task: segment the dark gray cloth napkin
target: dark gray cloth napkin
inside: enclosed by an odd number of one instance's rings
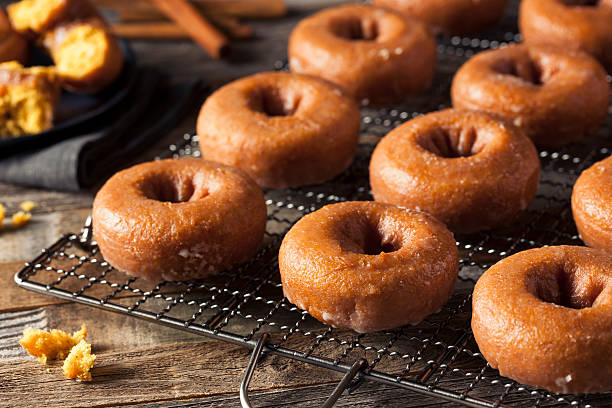
[[[137,82],[129,96],[113,110],[89,123],[80,129],[67,131],[74,132],[74,136],[46,148],[13,156],[0,160],[0,181],[5,182],[60,190],[75,191],[91,187],[102,181],[124,164],[148,147],[181,119],[196,96],[201,96],[203,88],[200,81],[192,81],[185,83],[170,85],[162,75],[153,70],[145,69],[139,73]]]

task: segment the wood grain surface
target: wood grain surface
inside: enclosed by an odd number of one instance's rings
[[[23,265],[64,234],[78,232],[90,211],[95,191],[68,193],[0,184],[0,203],[5,204],[9,216],[25,200],[35,201],[38,205],[29,224],[19,229],[6,228],[0,232],[0,407],[177,407],[240,407],[238,389],[250,356],[250,350],[131,317],[108,312],[23,290],[14,283],[13,276]],[[232,42],[233,53],[228,60],[215,61],[193,42],[181,40],[130,40],[139,65],[154,67],[178,81],[201,77],[212,89],[239,77],[273,69],[276,63],[285,59],[288,35],[298,21],[323,6],[341,3],[345,0],[287,0],[288,14],[282,19],[243,20],[253,29],[253,36],[246,40]],[[279,357],[265,356],[258,367],[250,387],[252,404],[257,407],[320,407],[341,377],[338,373]],[[91,383],[79,383],[63,378],[60,361],[44,366],[22,351],[17,342],[23,327],[77,329],[81,323],[87,324],[94,353],[98,356]],[[456,407],[460,405],[373,382],[365,382],[350,395],[344,395],[336,404],[340,407]],[[136,157],[134,161],[150,160],[186,133],[192,133],[200,106],[196,103],[174,130]],[[477,395],[497,399],[500,386],[483,382],[478,385]],[[439,381],[441,385],[452,389],[456,377],[450,376]],[[106,5],[117,4],[118,0],[98,0]],[[297,349],[301,338],[296,336],[291,339]],[[612,406],[612,401],[603,401],[596,406]],[[516,401],[521,406],[530,406],[524,401]],[[135,295],[125,292],[118,297]],[[319,347],[332,347],[331,343]]]
[[[0,232],[0,407],[78,407],[140,406],[151,407],[239,407],[238,388],[250,355],[250,350],[121,315],[107,312],[26,291],[15,286],[13,274],[63,234],[78,232],[90,211],[94,192],[68,193],[0,184],[0,203],[5,205],[9,214],[17,210],[20,202],[30,199],[38,204],[31,222],[21,229],[6,228]],[[244,75],[272,69],[275,62],[285,58],[288,33],[300,19],[325,4],[336,4],[338,0],[296,1],[288,1],[289,15],[281,20],[259,20],[247,21],[254,31],[253,39],[233,43],[234,53],[229,61],[215,61],[190,41],[131,41],[139,64],[153,66],[170,75],[177,81],[200,77],[213,87]],[[338,373],[282,358],[267,356],[260,363],[251,385],[254,406],[320,406],[340,378]],[[23,327],[77,329],[83,322],[87,324],[94,353],[98,356],[91,383],[79,383],[63,378],[59,361],[44,366],[25,354],[16,343]],[[337,406],[441,406],[440,401],[379,384],[366,383],[352,395],[341,398]],[[134,160],[151,159],[184,133],[193,131],[199,106],[194,106],[180,126]]]

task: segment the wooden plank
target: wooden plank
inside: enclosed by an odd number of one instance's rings
[[[3,263],[26,259],[29,260],[40,254],[41,249],[47,247],[63,235],[67,233],[78,233],[90,212],[90,208],[77,210],[57,211],[50,213],[34,213],[29,223],[17,229],[12,228],[5,222],[5,227],[0,233],[0,263]]]
[[[16,312],[0,312],[0,361],[12,360],[16,357],[25,357],[26,353],[16,353],[17,342],[26,327],[47,330],[57,328],[65,331],[72,332],[79,329],[82,324],[86,324],[88,328],[88,340],[94,344],[97,351],[107,351],[128,350],[180,342],[200,342],[211,341],[209,338],[160,325],[155,323],[124,315],[72,303],[64,303]]]
[[[60,305],[56,305],[45,307],[48,324],[48,328],[58,328],[68,331],[77,330],[83,323],[87,325],[88,331],[88,340],[94,345],[96,352],[114,352],[145,348],[180,342],[207,342],[212,340],[209,338],[164,326],[130,316],[72,303]]]
[[[94,342],[97,350],[121,350],[154,346],[176,342],[188,342],[217,341],[204,336],[161,325],[152,321],[143,320],[134,317],[61,300],[56,298],[35,294],[22,290],[23,294],[42,298],[40,307],[32,307],[15,312],[0,311],[0,336],[9,328],[17,325],[22,328],[18,332],[27,327],[46,329],[56,328],[71,332],[80,328],[81,324],[86,324],[88,328],[88,339]],[[312,340],[305,336],[296,336],[291,342],[291,346],[300,349],[305,349],[311,344]],[[247,333],[251,330],[252,322],[248,320],[242,321],[233,322],[232,330]],[[335,345],[328,343],[320,346],[318,352]],[[261,305],[260,313],[268,308],[265,305]],[[44,301],[57,303],[43,305]],[[308,324],[304,323],[301,327],[308,329]],[[23,317],[30,316],[30,322]],[[17,335],[15,330],[11,329],[11,333]],[[281,335],[276,332],[275,337]]]
[[[80,293],[99,298],[104,298],[112,294],[117,289],[110,286],[111,283],[122,284],[129,280],[129,276],[124,273],[115,270],[106,273],[104,279],[108,283],[97,283],[90,286],[89,276],[99,276],[108,267],[100,267],[98,263],[84,262],[74,273],[82,277],[70,276],[64,279],[64,273],[59,273],[55,271],[38,270],[36,275],[29,277],[29,281],[45,285],[50,284],[73,293]],[[42,295],[19,287],[14,281],[14,275],[25,266],[23,261],[0,264],[0,283],[4,296],[0,296],[0,313],[18,311],[36,308],[49,305],[63,304],[68,302],[58,298],[46,295]],[[142,298],[142,291],[149,291],[154,289],[158,283],[141,279],[132,285],[141,291],[135,293],[129,290],[123,290],[113,296],[116,301],[127,298]],[[54,267],[66,271],[70,271],[81,263],[78,258],[68,259],[62,258],[53,260],[50,264]],[[164,286],[159,290],[159,294],[174,294],[184,292],[185,285],[177,285],[169,284]],[[223,286],[227,279],[221,275],[207,279],[208,286]],[[205,298],[210,297],[210,291],[206,289],[195,289],[190,292],[192,296],[201,295]],[[82,253],[77,249],[73,248],[65,251],[80,254]],[[62,278],[62,283],[56,284],[58,278]],[[146,306],[150,305],[153,301],[149,301]],[[237,282],[236,287],[241,287]]]
[[[359,406],[375,408],[380,407],[390,408],[435,407],[455,407],[459,404],[444,401],[387,385],[366,381],[350,395],[344,394],[338,401],[334,407],[352,407]],[[257,391],[250,393],[251,404],[257,408],[278,407],[288,406],[286,407],[316,408],[320,407],[333,390],[336,384],[329,384],[295,388],[287,390],[279,390]],[[234,393],[227,395],[218,395],[188,400],[177,400],[151,404],[138,405],[143,408],[186,408],[241,407],[239,397]],[[129,405],[124,408],[135,408],[135,405]]]
[[[0,365],[0,406],[25,407],[37,406],[62,407],[68,405],[94,407],[185,399],[236,392],[238,388],[248,360],[250,352],[242,347],[216,342],[192,343],[179,343],[135,350],[98,350],[94,341],[94,351],[97,355],[96,365],[93,370],[94,381],[87,383],[79,383],[63,378],[59,361],[45,367],[33,359],[7,362]],[[299,369],[294,369],[291,361],[269,355],[261,361],[251,384],[251,390],[262,390],[337,382],[340,374],[301,363]],[[129,336],[130,332],[126,331],[125,336]]]
[[[4,313],[0,313],[0,361],[9,361],[17,359],[23,359],[28,357],[28,353],[19,345],[18,341],[21,337],[23,332],[26,328],[41,329],[47,329],[47,325],[48,321],[45,309],[38,309],[15,312]]]
[[[14,282],[13,278],[14,274],[22,268],[24,264],[23,262],[13,262],[9,263],[0,264],[0,286],[1,290],[0,303],[0,313],[12,312],[33,309],[48,305],[57,304],[66,302],[59,299],[48,296],[42,295],[22,289]]]
[[[8,184],[4,183],[0,183],[0,201],[5,207],[8,213],[18,211],[20,203],[26,200],[34,201],[37,205],[33,212],[34,214],[48,213],[65,210],[90,207],[93,200],[93,194],[86,192],[77,193],[71,192],[62,192],[50,190],[46,190]]]
[[[154,377],[160,383],[159,373],[177,371],[176,365],[182,366],[175,375],[183,375],[192,369],[183,365],[188,357],[176,355],[176,349],[191,350],[186,342],[211,343],[214,347],[201,352],[210,360],[219,362],[213,367],[208,365],[204,368],[209,373],[200,375],[220,376],[230,368],[238,381],[248,358],[248,351],[240,352],[232,345],[129,317],[75,304],[44,307],[45,328],[59,327],[68,330],[77,329],[81,323],[87,324],[89,331],[88,339],[94,346],[94,351],[105,359],[114,361],[121,368],[107,367],[101,371],[104,378],[98,379],[104,383],[95,387],[94,396],[81,403],[94,406],[123,404],[130,393],[122,375],[113,376],[128,371],[132,373],[147,365],[141,354],[143,348],[153,349],[151,359],[157,361],[159,355],[167,352],[178,356],[154,364],[157,374],[152,373],[150,377],[144,377],[141,381],[151,381]],[[337,378],[338,374],[290,360],[276,357],[264,359],[271,365],[267,371],[262,364],[262,371],[255,376],[261,379],[260,384],[254,383],[253,390],[302,387],[307,381],[328,383]],[[427,398],[401,390],[372,383],[366,383],[366,388],[361,388],[351,397],[345,397],[339,406],[349,406],[357,401],[368,406],[400,406],[406,395],[412,395],[414,405],[407,404],[402,406],[433,406],[438,403],[435,399]],[[236,388],[231,390],[224,388],[225,381],[207,382],[209,386],[204,393],[194,394],[192,389],[185,386],[174,396],[181,401],[174,402],[175,397],[160,406],[237,406]],[[333,388],[311,389],[259,394],[253,394],[257,406],[319,406]],[[78,386],[62,379],[59,362],[50,366],[50,373],[44,370],[32,359],[28,359],[30,374],[19,381],[28,383],[22,387],[41,387],[33,382],[41,382],[59,390],[51,395],[49,406],[58,406],[67,402],[60,398],[67,388]],[[0,388],[4,385],[13,387],[13,383],[6,379],[20,376],[24,361],[9,363],[4,362],[7,367],[13,367],[16,371],[4,371],[0,367]],[[128,402],[139,405],[146,401],[161,401],[145,393],[137,395],[138,399]],[[308,338],[296,335],[292,342],[292,347],[304,348],[297,343],[309,343]],[[135,349],[140,363],[124,367],[124,360],[132,358]],[[122,396],[103,399],[104,390],[109,393],[112,387],[112,393]],[[28,403],[36,407],[40,401],[29,394]],[[172,377],[161,381],[173,384],[183,381]],[[332,347],[332,344],[324,344],[318,349]],[[273,382],[270,386],[264,385],[271,377]],[[0,395],[0,407],[4,403]],[[141,387],[137,381],[133,386]],[[45,387],[40,392],[48,392]],[[168,347],[160,345],[170,343]]]

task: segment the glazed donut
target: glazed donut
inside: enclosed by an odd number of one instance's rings
[[[398,102],[427,88],[430,84],[434,74],[436,55],[436,40],[424,24],[419,21],[390,10],[363,4],[350,4],[326,9],[301,21],[291,34],[289,42],[289,61],[292,72],[315,75],[329,80],[345,88],[362,104],[372,103],[377,105]]]
[[[29,46],[27,40],[14,31],[6,14],[3,9],[0,8],[0,62],[17,61],[24,65],[27,61],[29,52]]]
[[[271,72],[258,74],[235,81],[221,88],[208,98],[202,107],[197,122],[197,131],[203,158],[239,167],[248,174],[261,186],[267,188],[295,187],[323,182],[332,178],[346,169],[350,164],[356,151],[360,125],[360,114],[357,104],[337,86],[319,78],[283,72]]]
[[[446,224],[452,231],[467,233],[500,226],[511,222],[517,214],[526,208],[535,195],[539,183],[540,165],[537,152],[530,140],[517,128],[495,116],[484,112],[449,109],[418,117],[398,127],[383,138],[375,149],[370,162],[370,181],[374,200],[427,211]]]
[[[583,247],[567,246],[557,246],[534,249],[518,253],[502,260],[489,269],[477,282],[473,295],[472,330],[481,352],[492,367],[499,369],[500,373],[521,383],[541,387],[553,392],[568,393],[590,393],[610,391],[612,387],[612,255],[600,250]]]
[[[339,328],[349,328],[359,332],[369,332],[418,323],[428,315],[439,311],[453,293],[458,273],[458,253],[453,235],[437,220],[425,213],[376,202],[345,202],[326,206],[302,218],[292,227],[283,240],[279,254],[279,262],[283,291],[288,300],[321,321]]]
[[[519,18],[520,31],[524,41],[529,44],[547,44],[556,45],[564,48],[584,51],[596,57],[608,71],[612,73],[612,0],[523,0],[520,5]]]
[[[198,159],[170,159],[140,164],[118,173],[111,177],[96,195],[93,206],[93,229],[99,248],[106,261],[114,267],[131,275],[153,280],[184,280],[204,277],[246,261],[256,253],[263,238],[267,217],[267,210],[261,190],[246,174],[236,168]]]
[[[33,39],[47,50],[55,63],[57,72],[62,79],[66,88],[76,92],[90,93],[99,91],[114,81],[122,71],[123,63],[123,56],[117,40],[111,33],[107,25],[95,8],[88,0],[23,0],[7,7],[9,18],[17,31]]]
[[[481,31],[495,24],[503,15],[507,0],[489,0],[485,1],[479,0],[373,0],[374,4],[390,8],[423,21],[439,32],[449,35],[462,35]]]
[[[517,126],[523,129],[537,146],[552,147],[584,138],[596,130],[604,121],[607,115],[610,91],[605,72],[598,62],[586,54],[573,51],[566,51],[550,46],[530,46],[518,45],[480,53],[469,60],[459,69],[453,80],[451,92],[453,107],[483,110],[495,113],[510,120]]]
[[[600,248],[612,252],[612,155],[606,159],[596,163],[580,175],[574,186],[571,199],[573,215],[580,236],[587,245],[596,248]]]

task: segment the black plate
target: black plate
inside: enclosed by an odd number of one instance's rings
[[[122,73],[116,81],[103,90],[95,94],[85,95],[62,91],[60,102],[55,117],[55,124],[52,128],[40,133],[11,138],[0,139],[0,158],[30,150],[41,148],[76,135],[71,131],[104,114],[116,106],[127,97],[135,82],[136,76],[136,64],[132,51],[126,41],[120,39],[120,44],[124,57],[124,67]],[[50,65],[49,58],[37,51],[33,51],[33,55],[31,59],[31,65]]]

